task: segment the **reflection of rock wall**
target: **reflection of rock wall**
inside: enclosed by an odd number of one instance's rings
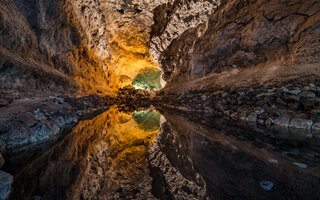
[[[150,192],[152,178],[148,176],[149,172],[146,152],[159,130],[153,130],[149,131],[140,129],[138,125],[130,114],[121,113],[114,106],[106,112],[90,120],[80,122],[66,138],[45,153],[37,159],[29,163],[16,175],[15,191],[12,197],[13,199],[30,198],[35,195],[40,196],[45,199],[89,199],[94,198],[101,199],[130,198],[141,198],[152,199],[153,197]]]
[[[156,196],[165,199],[205,199],[206,196],[210,199],[280,199],[301,198],[306,194],[308,199],[317,199],[319,192],[315,189],[318,176],[319,176],[317,167],[311,167],[315,162],[311,155],[309,159],[313,164],[308,165],[308,170],[301,170],[292,164],[296,159],[301,161],[305,159],[303,153],[297,155],[293,158],[288,156],[284,156],[279,148],[289,151],[291,145],[285,146],[284,142],[276,141],[267,137],[262,134],[257,137],[257,132],[252,132],[235,127],[230,126],[230,123],[221,127],[213,120],[197,118],[193,122],[171,112],[164,112],[167,121],[162,125],[161,130],[150,150],[150,164],[155,178],[153,185]],[[260,181],[268,180],[274,182],[274,187],[271,191],[265,192],[260,186]],[[302,144],[298,147],[302,149],[305,147],[310,151],[310,144]],[[276,159],[278,164],[273,164],[268,160],[272,158]],[[262,147],[272,147],[272,151]]]

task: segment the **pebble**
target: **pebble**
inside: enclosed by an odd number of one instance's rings
[[[200,141],[201,145],[208,145],[208,142],[206,141],[201,141],[201,143]]]
[[[271,163],[276,164],[278,164],[278,160],[272,159],[267,160]]]
[[[295,162],[293,162],[293,165],[297,166],[304,169],[308,167],[306,164]]]
[[[300,92],[300,96],[306,98],[315,98],[316,96],[316,94],[314,92],[310,91],[305,91],[301,93]]]
[[[316,85],[312,83],[308,85],[311,87],[315,87]]]
[[[260,187],[267,191],[269,191],[273,188],[274,184],[272,181],[261,181],[260,183]]]

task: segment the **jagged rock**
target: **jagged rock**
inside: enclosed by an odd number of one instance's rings
[[[285,134],[289,134],[289,127],[290,121],[292,117],[291,116],[286,114],[282,114],[282,115],[278,117],[273,121],[274,127],[274,129],[280,131],[280,132]]]
[[[316,137],[320,137],[320,123],[318,120],[316,123],[315,121],[312,127],[312,135]]]
[[[282,91],[285,93],[287,93],[293,95],[297,95],[301,93],[301,89],[299,88],[298,88],[294,90],[290,90],[285,87],[282,87]]]
[[[295,117],[291,119],[289,126],[289,128],[292,134],[294,135],[311,136],[311,128],[313,124],[313,122],[312,120],[304,119]]]
[[[13,177],[9,174],[5,172],[1,171],[0,172],[0,200],[6,200],[8,197],[10,193],[12,182],[13,184]]]
[[[251,122],[256,122],[257,120],[257,113],[252,113],[247,116],[246,121]]]

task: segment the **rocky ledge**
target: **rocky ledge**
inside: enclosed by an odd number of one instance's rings
[[[188,91],[178,96],[171,94],[166,94],[162,93],[156,98],[157,102],[170,107],[178,108],[179,110],[206,113],[216,116],[222,117],[229,120],[248,122],[250,125],[261,126],[287,134],[291,135],[307,137],[320,137],[320,82],[316,81],[313,83],[298,83],[296,80],[279,85],[261,85],[250,87],[242,87],[234,89],[224,89],[211,92],[206,90]]]
[[[58,136],[62,132],[65,127],[75,125],[80,118],[90,114],[98,110],[104,109],[108,105],[107,100],[96,95],[92,95],[79,98],[74,98],[65,96],[55,97],[27,99],[17,101],[5,107],[1,107],[0,122],[0,151],[4,152],[18,149],[25,146],[38,144],[49,140]]]

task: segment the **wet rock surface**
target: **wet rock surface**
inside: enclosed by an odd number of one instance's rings
[[[9,174],[5,172],[1,171],[0,172],[0,199],[3,200],[7,199],[10,193],[12,182],[13,184],[13,179],[12,175]]]
[[[245,121],[251,124],[268,127],[269,129],[286,131],[289,134],[308,137],[318,137],[318,132],[317,123],[320,120],[318,110],[320,106],[320,83],[317,82],[308,84],[306,83],[298,84],[294,82],[281,85],[269,85],[230,89],[221,90],[213,92],[203,91],[187,91],[178,97],[174,94],[162,93],[155,99],[160,103],[183,110],[201,112],[223,117],[226,119],[237,121]]]
[[[3,107],[0,116],[1,123],[0,128],[0,148],[1,152],[12,151],[16,151],[23,147],[29,146],[29,148],[40,143],[46,142],[57,137],[62,133],[64,128],[75,125],[80,118],[91,113],[93,113],[98,110],[105,109],[109,104],[106,100],[96,95],[92,95],[79,98],[75,98],[63,96],[57,97],[51,97],[44,99],[40,99],[36,98],[32,99],[27,99],[16,102],[8,107]]]
[[[318,141],[310,140],[296,140],[280,136],[276,133],[255,129],[241,128],[223,120],[215,118],[210,118],[201,114],[189,114],[164,108],[161,112],[165,117],[167,121],[162,124],[160,131],[150,150],[150,163],[154,179],[153,186],[159,199],[298,199],[302,198],[317,199],[317,188],[319,172],[319,156],[318,152],[319,146]]]
[[[151,111],[133,112],[131,111],[121,112],[114,106],[107,111],[90,119],[82,121],[62,140],[45,151],[37,157],[23,164],[20,168],[16,166],[14,172],[15,181],[10,199],[31,199],[36,197],[42,199],[155,199],[151,192],[152,177],[149,175],[147,151],[159,129],[159,120],[160,114]]]
[[[146,106],[151,105],[151,102],[154,97],[155,99],[155,97],[158,92],[159,91],[155,89],[151,90],[136,89],[132,86],[127,86],[125,87],[120,89],[118,93],[116,98],[113,101],[118,104],[127,105],[130,107],[136,107],[138,108],[142,106]]]
[[[32,198],[49,199],[180,199],[296,199],[304,198],[317,199],[318,195],[320,153],[319,140],[307,138],[294,139],[282,136],[276,133],[254,127],[244,128],[225,120],[213,118],[203,114],[177,112],[164,107],[158,108],[164,116],[150,110],[132,111],[128,108],[121,111],[116,107],[111,107],[109,110],[92,118],[80,122],[65,138],[53,145],[47,146],[43,153],[11,169],[14,179],[10,199]]]

